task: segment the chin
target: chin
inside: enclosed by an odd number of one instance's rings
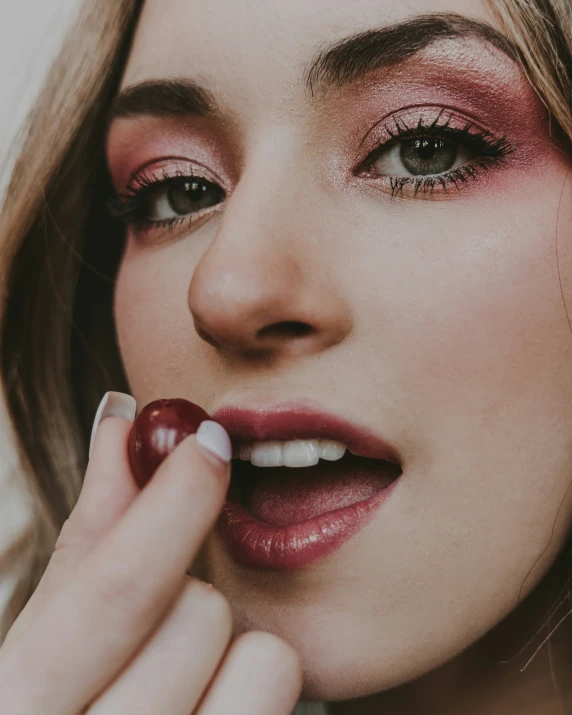
[[[267,601],[261,597],[255,602],[228,595],[234,615],[235,634],[254,630],[271,632],[289,643],[297,652],[301,660],[304,675],[302,696],[304,700],[339,701],[362,697],[394,688],[424,674],[439,664],[437,653],[419,648],[416,643],[410,647],[384,639],[372,637],[370,621],[359,614],[340,613],[329,607],[305,606],[302,602],[291,607]]]
[[[310,568],[283,572],[244,567],[236,563],[226,551],[220,538],[214,534],[207,541],[204,555],[207,566],[206,577],[228,600],[232,610],[235,634],[251,631],[265,631],[275,634],[293,647],[300,657],[304,676],[302,699],[331,702],[349,700],[390,690],[422,676],[454,657],[471,643],[475,635],[469,627],[465,632],[451,626],[451,618],[441,618],[431,608],[424,617],[418,613],[412,617],[407,615],[418,603],[408,588],[396,589],[389,597],[374,581],[357,554],[365,552],[370,537],[362,533],[361,543],[347,544],[327,559],[317,562]]]

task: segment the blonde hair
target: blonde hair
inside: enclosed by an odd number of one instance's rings
[[[563,130],[568,138],[572,138],[572,3],[568,0],[490,0],[493,15],[517,49],[524,72],[553,117]]]
[[[32,498],[35,515],[33,557],[29,578],[21,583],[6,610],[0,629],[0,643],[38,584],[48,562],[60,529],[77,501],[86,464],[89,427],[97,402],[109,387],[128,391],[112,335],[94,316],[87,331],[78,324],[77,311],[84,316],[92,275],[108,286],[107,296],[95,290],[93,296],[102,310],[110,307],[112,278],[98,271],[98,256],[88,257],[84,251],[89,234],[99,231],[106,246],[105,257],[112,252],[105,219],[92,223],[98,199],[107,185],[101,145],[106,109],[118,86],[141,4],[128,0],[90,0],[83,5],[77,22],[68,34],[24,129],[23,147],[12,172],[0,218],[2,288],[1,367],[2,385],[19,455],[23,479]],[[105,354],[118,357],[107,361],[97,357],[90,346],[97,344]]]
[[[100,397],[109,389],[129,391],[115,338],[112,310],[113,281],[122,243],[120,230],[101,208],[110,188],[102,151],[107,108],[118,86],[142,3],[131,0],[88,0],[67,39],[25,129],[25,142],[11,177],[0,221],[2,287],[0,368],[5,398],[27,486],[35,504],[34,560],[28,577],[13,597],[1,627],[0,643],[38,584],[51,555],[58,533],[77,500],[86,464],[91,423]],[[568,0],[490,0],[491,13],[515,46],[523,69],[559,127],[572,143],[572,6]]]

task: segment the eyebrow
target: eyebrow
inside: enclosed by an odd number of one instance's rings
[[[309,64],[304,74],[304,84],[311,97],[324,96],[334,89],[356,83],[379,69],[392,66],[403,62],[435,42],[446,39],[475,37],[499,49],[514,60],[519,59],[519,52],[508,38],[488,24],[454,13],[436,13],[418,16],[396,24],[362,32],[328,45],[320,50]],[[223,121],[225,113],[212,92],[189,79],[160,79],[144,81],[123,90],[114,100],[108,115],[108,127],[116,118],[146,115],[163,117],[177,115],[202,117]]]

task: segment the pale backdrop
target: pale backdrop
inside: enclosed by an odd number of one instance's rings
[[[18,147],[17,136],[26,115],[33,104],[50,64],[58,50],[65,30],[73,20],[80,6],[80,0],[0,0],[0,202],[2,204],[8,178]],[[2,402],[0,405],[0,617],[17,582],[29,570],[31,515],[21,472],[17,465],[7,426]]]

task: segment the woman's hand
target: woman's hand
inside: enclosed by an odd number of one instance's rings
[[[210,585],[185,574],[221,510],[230,478],[230,466],[197,443],[196,434],[186,438],[161,465],[150,483],[140,493],[128,466],[126,443],[131,423],[120,417],[108,417],[100,423],[79,501],[63,528],[44,576],[0,648],[0,712],[12,715],[117,715],[125,712],[140,715],[290,715],[301,690],[301,668],[295,651],[277,636],[262,632],[248,632],[232,640],[232,614],[227,599]]]

